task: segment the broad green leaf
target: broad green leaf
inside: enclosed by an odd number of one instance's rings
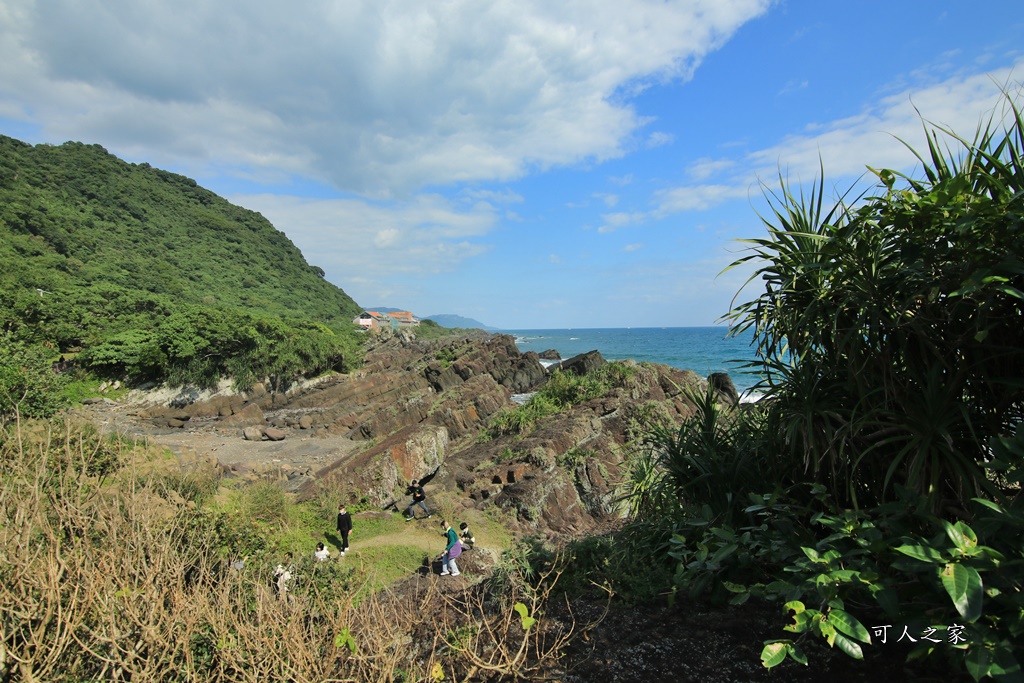
[[[1017,683],[1023,680],[1022,671],[1020,664],[1009,649],[1001,647],[995,650],[992,663],[991,662],[988,674],[1000,681],[1010,681]]]
[[[792,611],[798,614],[806,610],[805,604],[800,601],[791,601],[784,604],[783,608],[787,611]]]
[[[788,653],[791,658],[805,666],[808,666],[808,660],[804,652],[795,644],[790,644],[788,647]]]
[[[810,612],[805,611],[793,614],[794,623],[784,626],[782,630],[799,633],[805,632],[813,616]]]
[[[852,615],[840,609],[832,609],[829,613],[828,617],[830,622],[841,632],[862,642],[870,644],[871,642],[870,636],[866,628]]]
[[[941,520],[947,535],[957,549],[962,553],[968,552],[969,550],[977,545],[977,538],[972,529],[962,522],[952,524],[945,520]]]
[[[830,646],[834,646],[837,636],[842,636],[836,630],[833,624],[826,620],[821,620],[817,622],[819,630]]]
[[[837,633],[834,638],[835,646],[854,659],[863,659],[863,651],[859,644],[849,639],[843,635]]]
[[[975,681],[979,681],[989,674],[991,662],[989,650],[983,647],[972,647],[968,651],[964,658],[964,663],[968,672]]]
[[[761,660],[764,667],[769,668],[776,666],[785,660],[788,650],[788,643],[783,641],[769,642],[763,648],[761,655]]]
[[[523,618],[528,617],[528,609],[525,604],[521,602],[514,603],[514,610]]]
[[[936,549],[926,545],[903,545],[895,548],[895,550],[903,554],[918,560],[929,563],[944,563],[945,559],[941,553]]]
[[[973,568],[957,563],[948,563],[940,573],[940,578],[944,587],[951,598],[957,610],[968,622],[975,622],[981,615],[984,592],[983,583],[979,573]]]
[[[728,602],[728,604],[733,605],[740,605],[744,604],[748,601],[751,596],[751,592],[746,592],[734,595]]]

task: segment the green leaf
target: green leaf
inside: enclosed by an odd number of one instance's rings
[[[944,587],[951,598],[957,610],[968,622],[975,622],[981,615],[984,592],[983,583],[979,573],[974,568],[957,563],[948,563],[940,573],[940,578]]]
[[[870,635],[865,627],[852,615],[840,609],[832,609],[829,613],[828,618],[838,631],[848,636],[869,644],[871,643]]]
[[[826,620],[817,621],[818,629],[826,640],[830,647],[834,645],[837,637],[843,637],[837,631],[832,623]]]
[[[1020,665],[1010,650],[1004,647],[1000,647],[995,650],[992,664],[990,666],[988,673],[997,680],[1018,683],[1024,679]]]
[[[977,537],[971,528],[962,522],[952,524],[945,520],[941,520],[947,535],[957,549],[962,553],[966,553],[977,545]]]
[[[783,662],[785,659],[789,650],[787,641],[773,641],[765,644],[761,654],[761,659],[762,663],[765,668],[771,668]]]
[[[991,662],[989,650],[983,647],[972,647],[968,651],[964,659],[964,663],[968,672],[975,681],[979,681],[989,674]]]
[[[928,563],[941,563],[946,561],[941,553],[933,547],[925,545],[903,545],[895,548],[896,551],[913,558]]]
[[[516,602],[513,609],[520,615],[523,630],[527,630],[537,622],[536,618],[529,616],[528,609],[525,604],[521,602]]]
[[[792,611],[797,614],[804,612],[806,608],[804,604],[800,601],[791,601],[784,604],[783,609],[787,611]]]
[[[334,646],[337,648],[346,647],[353,653],[356,651],[356,644],[354,639],[351,634],[350,630],[346,627],[341,629],[336,635],[334,639]]]
[[[734,595],[728,602],[728,604],[733,605],[740,605],[744,604],[748,601],[752,593],[746,592],[738,594]]]
[[[801,549],[806,556],[813,562],[822,562],[820,555],[816,549],[805,547],[801,547]]]
[[[1001,513],[1005,512],[1001,506],[994,502],[983,498],[972,498],[971,500],[995,511]]]
[[[837,633],[834,639],[835,645],[842,651],[849,656],[855,659],[863,659],[863,652],[860,645],[841,634]]]

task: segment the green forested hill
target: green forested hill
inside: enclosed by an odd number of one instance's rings
[[[118,159],[99,146],[76,143],[32,146],[0,135],[0,324],[5,335],[22,343],[44,343],[61,352],[83,350],[82,364],[95,372],[138,380],[211,381],[216,374],[232,374],[246,383],[262,373],[310,372],[338,365],[342,349],[354,349],[350,320],[359,312],[357,304],[340,289],[324,280],[322,269],[309,265],[291,241],[259,214],[233,205],[183,176]]]

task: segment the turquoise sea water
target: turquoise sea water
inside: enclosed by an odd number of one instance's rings
[[[635,328],[502,330],[515,337],[517,346],[521,352],[534,351],[539,353],[548,349],[556,349],[563,359],[596,349],[608,360],[634,359],[639,362],[661,363],[681,369],[692,370],[703,377],[715,372],[728,372],[740,392],[753,386],[757,380],[756,375],[742,372],[739,365],[755,358],[750,334],[728,337],[726,327],[682,327],[678,328]]]

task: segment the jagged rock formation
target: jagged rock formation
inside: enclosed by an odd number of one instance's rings
[[[689,371],[625,361],[618,385],[603,395],[543,419],[525,433],[490,437],[488,427],[497,413],[516,408],[511,396],[537,390],[549,377],[536,353],[520,354],[511,336],[482,333],[421,343],[398,335],[383,341],[367,352],[363,369],[275,394],[258,385],[250,394],[220,397],[175,408],[151,408],[139,414],[164,427],[169,419],[188,421],[190,429],[204,424],[240,439],[280,439],[301,433],[304,439],[326,438],[345,443],[313,477],[290,478],[290,488],[307,497],[325,485],[384,508],[397,503],[410,479],[429,480],[428,494],[446,491],[466,507],[496,506],[513,512],[515,530],[550,535],[572,535],[591,531],[617,519],[616,486],[625,475],[624,465],[642,428],[653,423],[677,424],[694,410],[686,395],[687,389],[706,390],[709,381]],[[594,351],[561,362],[562,371],[583,375],[607,364],[598,352]],[[713,379],[724,403],[731,404],[728,376]]]

